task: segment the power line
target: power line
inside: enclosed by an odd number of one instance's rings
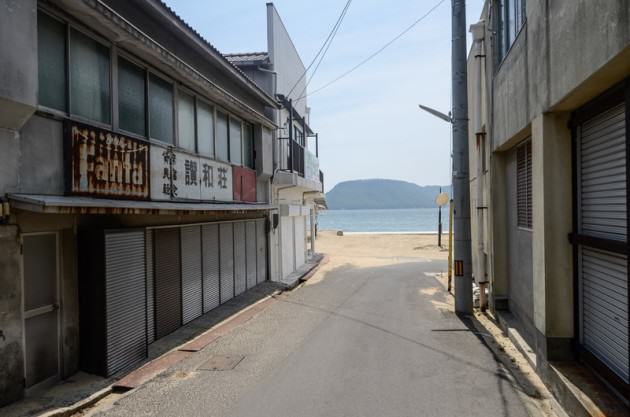
[[[298,97],[301,97],[305,93],[308,86],[312,80],[321,64],[325,56],[333,42],[334,39],[340,27],[343,20],[352,1],[353,0],[349,0],[346,5],[341,15],[337,25],[333,33],[331,38],[321,56],[315,68],[307,81],[305,86],[299,94]]]
[[[286,96],[288,98],[300,81],[305,77],[309,70],[318,58],[324,49],[329,45],[329,41],[332,42],[331,38],[335,35],[337,30],[341,23],[352,1],[353,0],[348,0],[345,5],[340,14],[336,22],[332,28],[324,42],[315,56],[308,66],[299,78],[292,87],[289,92]]]
[[[298,101],[316,93],[326,88],[350,74],[363,65],[378,55],[388,47],[408,32],[419,23],[429,16],[432,12],[440,6],[445,0],[440,0],[437,4],[432,7],[429,11],[415,21],[409,26],[395,37],[369,56],[350,69],[331,81],[319,88],[310,93],[297,98],[295,101]]]

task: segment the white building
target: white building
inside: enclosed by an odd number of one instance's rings
[[[270,95],[276,98],[282,105],[281,109],[273,111],[273,120],[279,127],[276,133],[274,156],[274,173],[272,179],[272,201],[277,210],[272,217],[270,240],[270,267],[272,280],[291,282],[296,273],[308,260],[310,255],[315,253],[314,239],[307,240],[309,235],[314,236],[314,227],[307,230],[309,224],[314,225],[318,204],[324,204],[323,175],[319,168],[317,136],[309,126],[310,110],[307,104],[305,67],[273,3],[267,3],[267,36],[268,52],[240,53],[225,55],[231,62],[236,65]]]

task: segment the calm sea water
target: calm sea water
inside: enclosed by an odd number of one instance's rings
[[[328,210],[319,213],[319,230],[341,230],[349,232],[437,232],[438,226],[438,208],[418,208],[416,209],[384,209],[362,210]],[[443,231],[448,232],[448,207],[443,207],[442,214]]]

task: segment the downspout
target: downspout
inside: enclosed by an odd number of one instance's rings
[[[483,167],[486,134],[483,128],[482,119],[482,79],[485,56],[484,51],[485,23],[484,19],[470,26],[475,50],[476,73],[475,88],[475,131],[477,151],[476,194],[477,236],[477,267],[476,280],[479,287],[479,307],[481,311],[485,311],[488,305],[487,301],[486,290],[488,283],[486,269],[486,257],[484,247],[484,212],[487,208],[484,202],[484,197],[483,180],[484,176]]]

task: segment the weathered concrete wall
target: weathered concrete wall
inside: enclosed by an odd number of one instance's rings
[[[64,194],[63,141],[63,127],[61,121],[34,115],[26,124],[20,132],[20,156],[19,175],[20,181],[19,192],[39,194],[55,194],[60,195]]]
[[[37,103],[38,74],[37,47],[37,0],[0,0],[0,128],[19,129],[35,110]]]
[[[567,237],[572,230],[572,186],[571,135],[567,126],[569,113],[550,113],[536,117],[532,124],[532,162],[534,243],[533,252],[535,302],[534,307],[534,316],[537,329],[549,339],[540,349],[545,349],[543,357],[550,359],[563,359],[570,355],[569,339],[573,337],[573,287],[572,248]],[[548,346],[550,339],[554,343],[553,347]]]
[[[510,151],[508,157],[504,173],[507,187],[505,193],[507,209],[506,223],[507,247],[507,258],[509,309],[519,320],[522,325],[523,335],[529,343],[533,345],[535,340],[533,271],[532,258],[532,231],[520,228],[517,223],[516,166],[516,151]]]
[[[0,128],[0,196],[6,193],[18,191],[19,187],[19,174],[20,152],[20,142],[18,132],[14,130],[4,129]]]
[[[10,403],[22,397],[24,386],[24,369],[23,344],[21,272],[20,246],[17,226],[11,225],[0,225],[0,356],[0,406]]]
[[[79,370],[79,299],[78,286],[77,263],[76,234],[72,228],[62,230],[60,235],[61,249],[61,286],[62,290],[60,303],[61,307],[62,335],[62,378],[68,378]]]

